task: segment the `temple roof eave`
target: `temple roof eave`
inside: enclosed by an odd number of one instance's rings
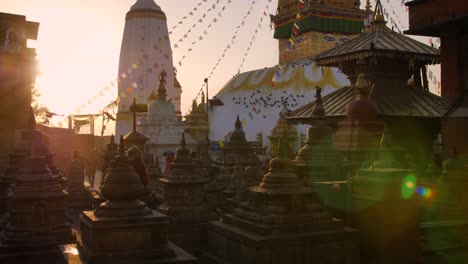
[[[440,50],[422,43],[402,34],[393,31],[387,28],[386,28],[363,34],[343,44],[337,46],[318,55],[317,54],[316,61],[317,65],[324,66],[330,66],[342,62],[354,60],[358,60],[364,57],[376,56],[381,57],[387,57],[391,58],[400,57],[425,62],[426,64],[430,64],[436,62],[440,63]]]
[[[350,61],[356,61],[363,58],[375,57],[396,58],[400,58],[422,62],[426,65],[439,64],[441,63],[440,55],[432,55],[416,53],[412,53],[401,51],[377,50],[360,50],[349,53],[330,56],[323,56],[319,55],[315,60],[317,66],[335,67],[339,67],[342,63]]]
[[[308,117],[306,116],[303,116],[299,117],[291,117],[287,119],[288,123],[292,125],[315,125],[320,124],[324,122],[324,119],[312,116]],[[384,119],[389,118],[418,119],[432,119],[435,121],[433,122],[439,121],[441,117],[429,117],[421,116],[399,115],[378,115],[379,118],[383,118]],[[325,119],[325,122],[327,124],[330,126],[334,126],[335,125],[339,122],[347,119],[347,115],[337,115],[335,116],[331,116]]]
[[[384,117],[413,118],[434,118],[439,119],[448,111],[448,107],[444,103],[441,97],[421,90],[417,90],[413,88],[405,87],[396,88],[391,91],[385,91],[376,87],[375,93],[369,98],[376,103],[379,112],[379,116]],[[327,95],[322,98],[324,107],[326,110],[326,116],[325,121],[332,123],[346,118],[347,105],[354,100],[354,87],[348,86],[340,89]],[[288,123],[303,124],[312,124],[316,121],[323,120],[323,117],[315,117],[312,113],[316,102],[312,102],[291,112],[285,117]],[[389,92],[394,93],[394,96],[388,96]]]

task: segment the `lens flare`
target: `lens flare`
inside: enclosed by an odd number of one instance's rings
[[[432,198],[433,194],[433,190],[431,188],[423,187],[417,187],[416,189],[416,193],[420,196],[424,198],[428,199]]]
[[[411,198],[416,190],[416,177],[413,175],[407,175],[403,180],[401,187],[401,194],[404,199],[408,199]]]

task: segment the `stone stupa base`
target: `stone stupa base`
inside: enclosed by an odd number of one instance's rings
[[[51,230],[44,232],[25,230],[10,229],[10,226],[6,225],[3,231],[0,235],[3,241],[0,244],[0,263],[63,263],[58,261],[62,259],[58,246],[58,245],[63,244],[76,243],[75,237],[72,233],[70,225],[66,224],[61,226],[56,226]]]
[[[209,221],[213,221],[217,220],[217,215],[213,213],[206,212],[205,214],[197,217],[193,216],[196,214],[187,214],[183,217],[171,218],[171,224],[169,225],[168,234],[169,240],[193,254],[197,255],[202,252],[202,250],[206,244],[206,236],[207,224]]]
[[[289,234],[276,234],[263,235],[248,231],[247,230],[224,222],[217,221],[208,223],[208,233],[207,237],[208,245],[205,254],[206,258],[219,263],[232,263],[255,264],[278,263],[290,263],[303,264],[310,263],[351,264],[360,263],[359,250],[359,244],[357,238],[357,231],[344,229],[334,231],[293,233]]]
[[[82,259],[89,264],[100,263],[182,263],[187,264],[198,263],[197,259],[188,253],[167,241],[168,217],[154,211],[150,214],[145,216],[131,217],[96,217],[93,211],[84,211],[81,215],[81,241],[79,241],[78,246]]]

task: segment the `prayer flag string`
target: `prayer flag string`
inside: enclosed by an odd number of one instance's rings
[[[269,12],[269,5],[271,2],[271,0],[269,0],[266,5],[265,10],[263,13],[263,16],[261,16],[260,20],[256,27],[249,44],[246,51],[243,56],[241,63],[238,69],[238,74],[241,71],[244,65],[246,58],[248,55],[253,43],[255,40],[260,28],[261,28],[264,18],[264,17],[268,16]]]

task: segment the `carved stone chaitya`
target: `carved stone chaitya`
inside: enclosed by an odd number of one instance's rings
[[[205,202],[204,185],[210,181],[194,166],[189,150],[186,147],[184,134],[182,134],[182,138],[180,146],[177,150],[175,158],[170,170],[160,181],[162,185],[164,201],[162,205],[160,205],[158,210],[168,216],[170,220],[169,235],[170,240],[191,252],[200,252],[202,230],[203,226],[209,221],[217,219],[217,215]]]
[[[334,219],[321,207],[315,202],[313,192],[308,188],[304,187],[297,176],[293,171],[291,161],[288,157],[289,150],[287,145],[280,138],[278,151],[279,157],[270,160],[270,169],[258,187],[251,187],[248,201],[240,203],[238,207],[232,209],[232,213],[223,216],[223,221],[210,222],[208,226],[208,246],[206,255],[220,262],[239,263],[291,263],[292,259],[296,263],[359,263],[358,244],[356,237],[356,231],[345,230],[342,222]]]
[[[223,153],[222,157],[224,166],[233,166],[238,164],[246,167],[249,162],[249,158],[251,150],[251,145],[247,142],[245,132],[243,131],[242,124],[238,115],[235,122],[235,129],[231,134],[228,141],[223,149]]]
[[[78,246],[82,257],[87,263],[113,263],[117,261],[128,263],[198,263],[194,258],[167,240],[168,217],[150,209],[138,199],[144,191],[141,181],[134,169],[132,162],[125,153],[125,146],[122,136],[119,148],[119,155],[113,160],[105,178],[101,190],[104,197],[107,201],[99,206],[95,211],[84,211],[81,216],[81,239]]]

